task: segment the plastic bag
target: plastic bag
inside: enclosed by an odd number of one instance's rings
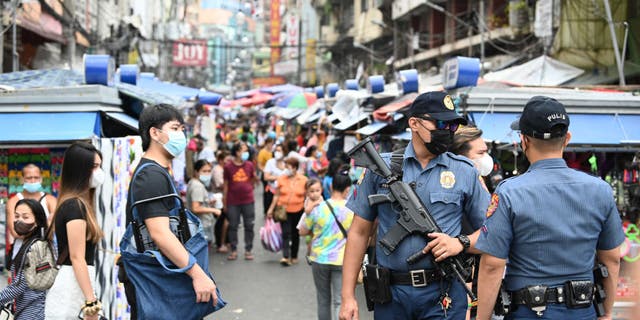
[[[276,222],[275,223],[273,219],[269,218],[265,220],[265,225],[260,228],[260,237],[262,245],[266,250],[273,252],[279,252],[282,248],[282,231],[280,223]]]

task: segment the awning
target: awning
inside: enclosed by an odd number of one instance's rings
[[[6,113],[0,114],[0,143],[19,142],[53,142],[79,140],[89,139],[100,136],[101,120],[98,112],[42,113],[30,113]]]
[[[306,123],[311,123],[316,121],[326,114],[326,112],[325,110],[321,110],[312,115],[307,119]]]
[[[378,120],[382,120],[384,121],[389,119],[390,113],[393,113],[404,108],[412,103],[418,95],[417,93],[409,93],[398,98],[386,105],[374,111],[373,115],[374,119]]]
[[[520,85],[537,86],[554,86],[562,84],[583,74],[583,70],[544,55],[531,60],[523,64],[498,71],[488,73],[483,76],[484,80],[489,81],[501,81]]]
[[[622,142],[624,144],[640,144],[640,115],[619,115],[618,118],[623,129],[624,138]]]
[[[334,129],[341,131],[346,130],[359,123],[368,119],[369,115],[369,113],[363,113],[359,115],[359,116],[347,119],[343,121],[334,126]]]
[[[280,108],[283,109],[279,112],[278,113],[283,119],[287,120],[291,120],[299,115],[303,112],[304,112],[304,109],[286,108]]]
[[[389,123],[385,122],[375,122],[373,123],[368,125],[357,130],[356,133],[366,135],[372,135],[389,125]]]
[[[569,130],[572,136],[570,145],[618,145],[623,143],[628,140],[638,140],[640,143],[640,129],[637,125],[640,121],[640,115],[589,114],[569,114],[570,118],[570,125]],[[495,141],[499,143],[511,143],[519,141],[518,133],[510,129],[510,124],[517,119],[521,115],[518,113],[484,113],[474,112],[470,115],[475,121],[476,125],[483,131],[483,138],[487,141]]]
[[[134,130],[134,131],[138,131],[139,126],[138,121],[138,120],[128,115],[123,113],[111,112],[107,112],[106,115],[111,118],[112,118],[121,123]]]

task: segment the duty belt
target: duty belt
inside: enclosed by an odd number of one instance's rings
[[[392,285],[410,285],[414,287],[424,287],[433,282],[437,280],[441,279],[441,275],[437,270],[431,269],[421,269],[417,270],[412,270],[408,272],[404,273],[398,272],[391,272],[391,276],[390,281]]]
[[[544,301],[550,303],[564,304],[566,300],[565,295],[565,287],[556,287],[554,288],[547,288],[544,297],[532,297],[535,299],[541,299],[535,302],[540,302]],[[512,293],[512,302],[515,304],[526,304],[527,290],[526,288],[513,292]]]

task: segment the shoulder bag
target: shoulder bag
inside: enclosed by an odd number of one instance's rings
[[[345,239],[347,238],[347,233],[345,229],[340,222],[337,217],[335,213],[333,208],[330,203],[329,200],[325,201],[325,202],[329,208],[334,218],[334,219]]]
[[[128,226],[120,244],[121,260],[128,278],[135,288],[137,311],[140,319],[201,319],[225,306],[226,302],[222,299],[219,289],[215,289],[219,300],[215,306],[210,302],[197,303],[191,277],[185,273],[197,263],[211,279],[215,281],[209,271],[208,248],[200,221],[194,214],[185,207],[174,186],[171,178],[163,168],[164,173],[173,189],[172,194],[136,201],[131,190],[129,200],[133,203],[132,207],[133,221]],[[184,245],[189,254],[189,264],[181,269],[176,266],[158,250],[148,234],[144,222],[140,220],[136,206],[142,203],[161,200],[166,198],[173,198],[175,206],[169,213],[172,231]],[[135,180],[141,169],[151,165],[160,166],[148,162],[137,169],[132,179]]]

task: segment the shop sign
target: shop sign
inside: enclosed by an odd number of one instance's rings
[[[173,43],[173,66],[207,66],[207,44],[206,40],[184,40],[182,41],[177,41]]]

